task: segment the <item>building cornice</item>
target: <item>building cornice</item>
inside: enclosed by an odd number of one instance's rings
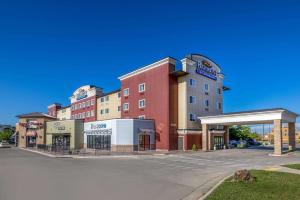
[[[122,81],[123,80],[139,74],[144,72],[155,68],[164,64],[170,63],[174,65],[176,64],[176,60],[170,57],[166,57],[168,58],[165,58],[149,65],[143,67],[129,73],[119,77],[117,78]]]

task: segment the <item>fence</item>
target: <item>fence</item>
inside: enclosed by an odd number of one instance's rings
[[[130,152],[126,151],[119,151],[117,152],[109,150],[95,149],[84,149],[86,148],[80,149],[72,149],[68,147],[57,146],[53,145],[43,145],[39,144],[38,146],[37,144],[37,150],[48,153],[58,155],[77,155],[84,156],[111,155],[116,155],[125,154],[123,155],[130,154],[136,155],[139,154],[147,154],[151,152],[149,151],[148,153],[144,152],[140,152],[134,151]]]

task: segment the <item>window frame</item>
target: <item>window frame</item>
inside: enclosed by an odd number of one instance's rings
[[[208,83],[204,83],[204,90],[205,92],[209,92],[209,88],[210,90],[209,85]],[[206,87],[207,85],[207,89]]]
[[[129,103],[124,103],[123,106],[123,111],[128,111],[129,109]],[[125,105],[127,105],[127,108],[125,108]]]
[[[196,120],[196,115],[193,113],[189,113],[189,121],[191,122],[195,122]],[[191,117],[192,115],[192,119]]]
[[[139,114],[138,119],[145,119],[146,118],[145,115],[140,115]]]
[[[196,96],[194,96],[190,95],[189,98],[189,104],[196,104]],[[192,100],[192,101],[191,102],[191,100]]]
[[[124,97],[128,97],[129,95],[129,88],[125,88],[123,91],[123,95]],[[127,91],[127,94],[125,96],[125,91]]]
[[[146,87],[145,89],[145,83],[141,83],[140,85],[139,83],[138,89],[139,93],[141,93],[145,92]],[[143,86],[143,90],[141,90],[141,86]]]
[[[190,78],[189,81],[189,86],[194,87],[196,87],[196,80],[192,78]]]
[[[138,105],[140,109],[143,108],[147,107],[146,106],[146,102],[145,99],[140,99]],[[143,106],[141,106],[141,102],[144,102]]]

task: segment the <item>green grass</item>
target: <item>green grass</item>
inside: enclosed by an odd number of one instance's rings
[[[300,170],[300,164],[289,164],[287,165],[283,165],[284,167],[288,167],[288,168]]]
[[[251,170],[251,174],[257,178],[256,182],[250,183],[234,182],[230,182],[231,178],[230,178],[223,183],[210,195],[205,200],[264,200],[268,199],[273,200],[300,200],[300,175],[293,174],[280,172],[275,172],[259,170]]]

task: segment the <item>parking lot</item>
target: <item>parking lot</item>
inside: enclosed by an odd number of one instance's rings
[[[261,149],[225,150],[213,152],[179,153],[167,155],[146,155],[127,157],[112,157],[104,156],[94,159],[51,158],[33,153],[20,150],[16,148],[9,149],[0,149],[0,199],[7,200],[26,199],[30,200],[41,199],[45,200],[60,199],[68,200],[87,199],[170,199],[194,199],[195,196],[200,196],[206,192],[215,184],[238,169],[247,168],[262,168],[274,166],[282,164],[299,162],[300,152],[296,152],[282,157],[273,157],[267,155],[273,150]]]

